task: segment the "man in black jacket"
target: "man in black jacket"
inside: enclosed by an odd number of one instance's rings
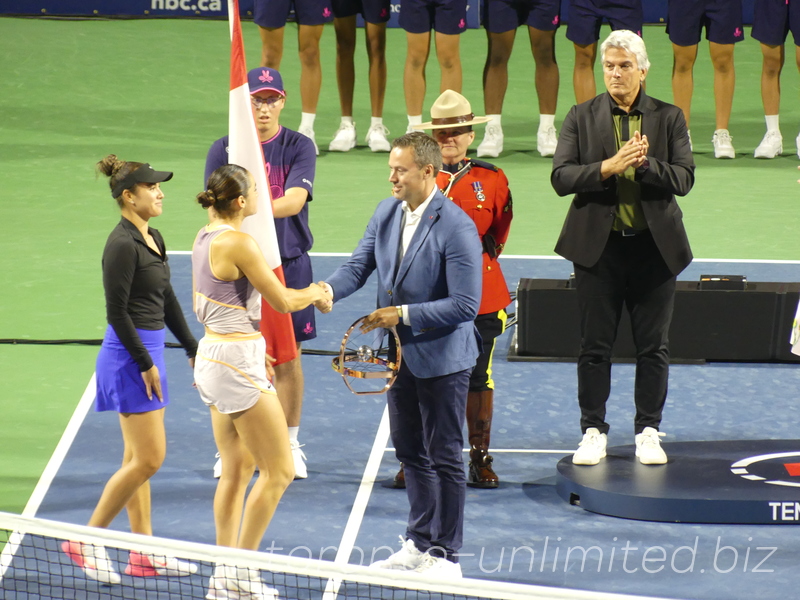
[[[680,108],[646,96],[642,86],[650,66],[643,40],[632,31],[614,31],[601,46],[602,65],[607,92],[572,108],[563,123],[550,181],[559,195],[575,194],[554,251],[573,262],[581,319],[581,347],[578,362],[578,391],[583,439],[573,458],[574,464],[595,465],[606,455],[606,404],[610,391],[611,352],[624,304],[629,309],[636,348],[635,415],[636,455],[643,464],[663,464],[668,460],[660,444],[658,430],[666,397],[669,363],[668,334],[673,306],[676,277],[693,259],[675,196],[686,196],[694,182],[694,167],[686,124]]]

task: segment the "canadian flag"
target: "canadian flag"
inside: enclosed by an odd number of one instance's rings
[[[228,8],[231,37],[231,72],[229,106],[229,162],[244,167],[254,176],[258,193],[258,212],[244,220],[242,229],[256,240],[268,264],[282,283],[285,283],[276,234],[272,209],[272,200],[261,146],[252,112],[243,40],[240,21],[238,0],[228,0]],[[290,314],[280,314],[262,299],[261,332],[266,341],[268,353],[276,359],[276,364],[288,362],[297,357],[297,348]]]

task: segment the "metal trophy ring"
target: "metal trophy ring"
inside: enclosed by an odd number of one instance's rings
[[[367,316],[365,315],[354,322],[344,335],[339,354],[332,360],[332,368],[341,375],[348,388],[356,395],[381,394],[389,390],[395,381],[402,362],[400,341],[395,327],[374,329],[366,333],[361,332],[360,328]]]

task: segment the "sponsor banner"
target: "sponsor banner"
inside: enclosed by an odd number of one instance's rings
[[[28,15],[93,16],[143,17],[227,17],[227,2],[223,0],[13,0],[0,3],[0,13]],[[244,16],[251,16],[252,12],[253,0],[242,0],[239,12]]]
[[[35,15],[149,17],[227,17],[227,2],[223,0],[6,0],[0,4],[0,14]],[[643,2],[645,23],[666,23],[667,0],[647,0]],[[467,27],[476,28],[480,26],[480,15],[479,0],[472,0],[468,8]],[[392,0],[389,27],[399,27],[398,18],[402,0]],[[744,20],[746,24],[752,23],[755,0],[743,0]],[[253,0],[240,0],[240,15],[245,18],[252,18]],[[567,23],[569,18],[568,11],[569,0],[562,0],[562,22]],[[359,15],[359,25],[363,24]]]

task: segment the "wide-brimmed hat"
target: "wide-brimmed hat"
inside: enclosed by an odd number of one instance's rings
[[[430,109],[431,121],[413,126],[413,129],[438,129],[478,124],[490,121],[491,117],[475,116],[467,99],[462,95],[452,90],[445,90],[436,100]]]

